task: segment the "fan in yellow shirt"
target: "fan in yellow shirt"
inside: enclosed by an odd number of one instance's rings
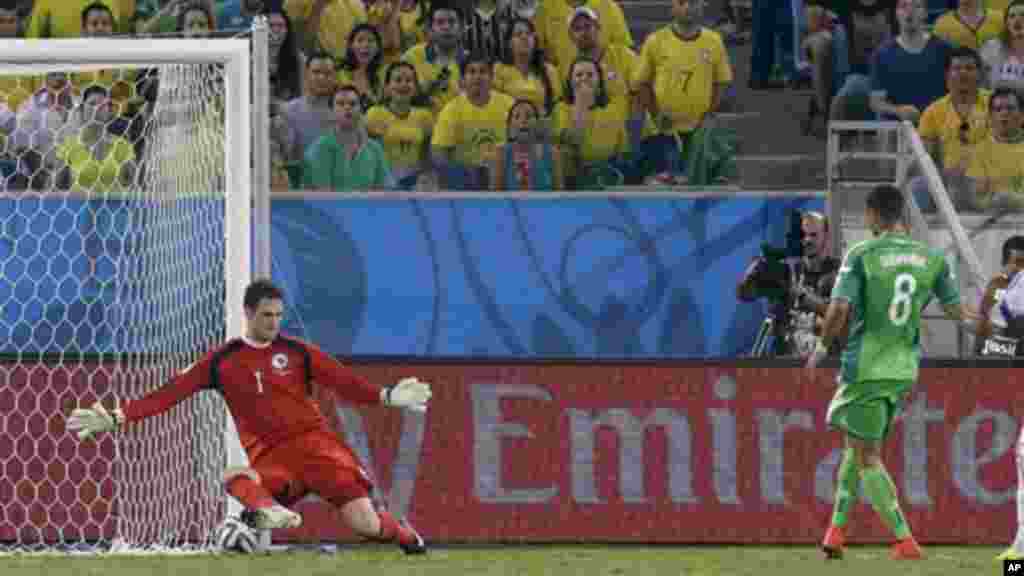
[[[92,85],[98,85],[107,89],[116,107],[115,114],[119,115],[127,112],[127,104],[135,95],[135,86],[136,70],[120,68],[109,69],[81,72],[71,74],[71,83],[76,93],[80,93],[86,88]],[[111,36],[114,32],[114,16],[109,7],[101,3],[94,3],[86,6],[81,15],[82,37],[102,38]]]
[[[116,22],[117,30],[126,30],[129,20],[135,12],[135,0],[35,0],[29,18],[25,34],[26,38],[76,38],[82,36],[82,11],[95,1],[99,2],[109,7]]]
[[[976,53],[967,56],[954,52],[947,70],[947,82],[949,86],[949,93],[927,107],[920,117],[918,131],[926,147],[934,158],[945,169],[956,169],[966,163],[967,152],[978,143],[988,138],[989,133],[988,106],[991,93],[987,90],[978,89],[979,60]],[[966,82],[960,78],[971,77]]]
[[[345,43],[356,24],[368,21],[365,10],[360,0],[285,0],[284,8],[289,17],[296,25],[296,29],[303,31],[307,51],[314,52],[322,50],[329,53],[339,60],[343,58],[345,50]]]
[[[460,71],[466,56],[460,47],[462,37],[461,30],[462,22],[457,9],[442,3],[433,3],[428,14],[428,42],[417,45],[411,48],[404,54],[402,59],[412,64],[416,69],[417,75],[421,83],[421,91],[430,99],[432,108],[435,114],[439,114],[446,104],[454,99],[459,93],[461,82]]]
[[[376,29],[370,24],[362,23],[353,28],[349,38],[344,58],[341,63],[337,74],[338,86],[351,85],[359,90],[361,102],[364,112],[380,101],[383,78],[386,67],[382,61],[381,38]]]
[[[980,142],[972,152],[967,170],[969,199],[976,209],[987,210],[995,204],[1005,204],[1009,208],[1019,210],[1024,209],[1024,113],[1022,113],[1020,96],[1010,88],[1001,87],[992,92],[989,102],[991,132],[990,137]]]
[[[67,136],[57,148],[56,156],[70,172],[72,190],[99,195],[128,190],[134,175],[135,152],[133,146],[125,139],[108,133],[105,128],[113,116],[113,107],[105,88],[94,86],[86,89],[81,105],[76,113],[80,127],[78,133]]]
[[[627,26],[622,8],[613,0],[588,0],[578,3],[573,0],[544,0],[536,19],[538,32],[543,40],[542,44],[550,61],[560,69],[564,69],[575,60],[573,42],[570,36],[569,23],[575,11],[582,7],[588,8],[598,15],[602,23],[600,30],[600,44],[605,47],[617,44],[632,48],[634,42],[630,31]]]
[[[453,182],[449,170],[474,172],[478,174],[494,160],[498,147],[506,141],[507,118],[515,100],[509,96],[492,90],[493,76],[493,66],[482,53],[468,56],[462,69],[463,79],[463,93],[447,104],[437,120],[432,137],[432,153],[435,164],[444,168],[445,180],[442,184],[450,188],[461,188],[478,186],[482,189],[489,189],[489,182],[472,179],[468,182]]]
[[[609,101],[602,69],[596,62],[586,59],[581,59],[572,64],[563,102],[559,103],[554,114],[555,133],[560,144],[566,152],[566,174],[570,188],[587,187],[582,182],[584,176],[598,167],[612,163],[628,150],[628,140],[625,121],[617,111],[617,107]]]
[[[545,116],[550,115],[556,102],[562,97],[556,69],[551,65],[544,62],[543,53],[537,45],[537,37],[532,21],[521,17],[515,17],[509,22],[502,45],[505,49],[503,61],[495,66],[494,89],[517,99],[529,100]]]
[[[727,51],[719,34],[698,24],[702,9],[694,8],[700,2],[685,0],[672,0],[676,22],[657,31],[645,40],[633,79],[651,116],[658,119],[659,129],[674,133],[688,133],[699,127],[705,116],[717,109],[722,94],[734,77]]]
[[[421,106],[427,103],[419,91],[419,86],[414,66],[405,62],[397,62],[388,67],[385,78],[385,102],[371,108],[367,115],[367,129],[369,134],[380,141],[399,189],[411,190],[415,186],[417,176],[429,167],[429,148],[434,116],[429,109]]]
[[[998,38],[1004,27],[1004,13],[998,10],[982,8],[980,0],[960,0],[958,9],[948,11],[938,18],[933,27],[933,33],[955,47],[960,46],[977,50],[989,40],[994,38]]]

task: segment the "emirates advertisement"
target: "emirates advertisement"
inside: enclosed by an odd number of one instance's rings
[[[796,366],[743,368],[693,363],[656,365],[428,364],[356,365],[355,370],[378,384],[413,375],[433,383],[434,398],[426,416],[384,408],[357,408],[320,398],[331,421],[373,475],[382,499],[399,515],[405,515],[432,542],[561,542],[584,541],[689,543],[811,543],[819,541],[828,522],[842,438],[825,427],[825,409],[834,389],[830,375],[811,383]],[[915,534],[922,543],[1005,543],[1014,535],[1016,478],[1014,452],[1018,430],[1016,391],[1024,389],[1024,378],[1011,368],[926,368],[887,444],[884,456]],[[0,436],[1,539],[48,539],[54,535],[97,537],[112,526],[109,501],[113,495],[110,439],[86,448],[63,429],[61,414],[94,370],[64,367],[8,373],[0,388],[5,434]],[[303,528],[274,535],[283,541],[335,541],[353,538],[333,509],[313,497],[297,505],[305,520]],[[848,537],[859,542],[886,542],[890,537],[864,500],[852,514]],[[174,434],[164,442],[193,443],[187,434]]]

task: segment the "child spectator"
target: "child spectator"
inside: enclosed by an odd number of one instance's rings
[[[541,128],[540,122],[541,114],[537,106],[531,100],[516,100],[509,112],[507,127],[508,142],[500,147],[494,161],[491,183],[493,190],[506,191],[541,191],[558,190],[562,188],[563,178],[560,159],[557,150],[547,139],[546,131]]]

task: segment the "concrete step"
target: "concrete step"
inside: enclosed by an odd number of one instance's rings
[[[824,187],[825,164],[823,156],[804,154],[782,154],[776,155],[742,154],[736,157],[741,189],[816,189]]]

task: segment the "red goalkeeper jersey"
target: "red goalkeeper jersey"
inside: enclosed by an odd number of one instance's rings
[[[200,390],[214,390],[222,395],[233,417],[243,447],[252,459],[262,450],[307,431],[327,428],[327,424],[311,394],[311,382],[333,389],[339,397],[359,404],[375,404],[380,402],[380,389],[372,385],[315,346],[297,339],[281,336],[269,344],[259,347],[243,339],[234,339],[208,353],[161,388],[122,407],[126,422],[134,422],[166,411]]]

